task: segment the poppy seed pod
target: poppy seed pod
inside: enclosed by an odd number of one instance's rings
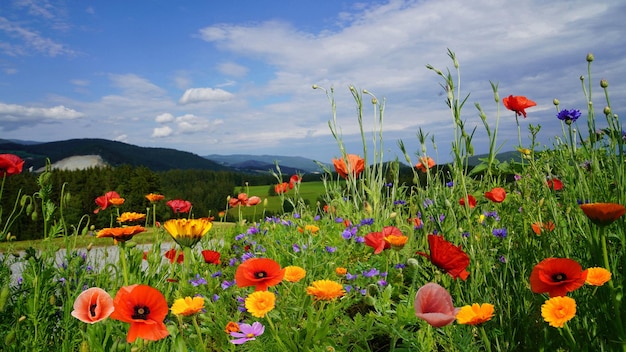
[[[594,55],[592,53],[588,53],[586,57],[586,61],[589,62],[595,61],[594,60]]]
[[[608,81],[606,79],[602,79],[600,82],[600,86],[603,88],[607,88],[608,86]]]
[[[554,98],[553,101],[553,105],[558,106],[559,106],[560,102],[558,99]]]

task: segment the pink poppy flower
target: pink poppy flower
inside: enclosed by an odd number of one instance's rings
[[[435,283],[428,283],[419,289],[416,295],[414,303],[415,313],[417,317],[424,320],[433,327],[442,327],[451,324],[455,319],[460,308],[454,308],[451,296],[445,288]]]

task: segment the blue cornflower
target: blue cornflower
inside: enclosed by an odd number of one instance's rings
[[[320,219],[320,215],[316,215],[313,219],[315,221],[319,221]]]
[[[325,245],[325,250],[329,253],[334,253],[337,249],[336,247],[326,246]]]
[[[557,118],[562,121],[569,125],[570,124],[574,122],[581,116],[581,112],[579,110],[575,109],[570,110],[566,109],[562,109],[557,115]]]
[[[221,287],[224,291],[225,290],[235,284],[235,281],[228,281],[226,280],[222,282]]]
[[[365,241],[364,237],[362,236],[356,236],[354,239],[356,243],[364,243]]]
[[[298,213],[293,213],[293,218],[298,219],[302,218],[300,217],[302,216]]]
[[[357,278],[358,276],[358,274],[353,274],[355,275],[348,273],[346,273],[346,276],[345,276],[347,280],[353,280]]]
[[[405,205],[407,202],[404,200],[396,200],[392,203],[395,205]]]
[[[358,230],[358,228],[354,227],[347,227],[349,228],[345,228],[341,235],[342,235],[342,238],[346,240],[349,240],[355,236]]]
[[[492,234],[496,237],[500,238],[504,238],[507,236],[507,232],[506,228],[497,228],[492,230]]]
[[[257,234],[259,233],[259,229],[256,227],[251,227],[247,230],[246,234],[248,235],[252,235]]]
[[[211,275],[212,278],[219,277],[223,274],[222,273],[221,271],[218,271],[212,274]]]
[[[245,238],[245,234],[242,233],[242,234],[237,235],[235,238],[236,241],[239,241]]]
[[[434,204],[434,202],[430,199],[426,198],[423,202],[423,204],[424,208],[428,208],[429,206]]]
[[[387,285],[387,281],[384,279],[379,279],[381,280],[377,280],[379,281],[377,282],[379,286],[385,286]]]
[[[374,219],[372,218],[365,218],[360,221],[360,225],[363,226],[368,225],[372,225],[374,223]]]
[[[395,265],[394,268],[397,269],[404,269],[406,266],[407,265],[403,263],[399,263]]]
[[[378,269],[374,268],[372,268],[368,270],[362,272],[362,275],[365,277],[372,277],[377,275],[380,273]]]
[[[446,183],[446,186],[449,187],[453,187],[454,185],[454,181],[450,181]]]

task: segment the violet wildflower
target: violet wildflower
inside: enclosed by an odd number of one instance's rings
[[[341,235],[342,235],[342,238],[346,240],[349,240],[355,236],[358,230],[358,228],[354,227],[348,227],[346,228],[345,228]]]
[[[315,221],[319,221],[320,219],[320,215],[316,215],[313,219]]]
[[[379,286],[386,286],[388,284],[386,280],[384,279],[379,279],[381,280],[377,280],[379,281],[377,282]]]
[[[230,340],[231,343],[236,344],[242,344],[251,340],[255,340],[255,337],[262,335],[264,332],[265,327],[259,322],[254,322],[252,325],[244,323],[239,325],[240,331],[238,332],[232,332],[229,334],[237,339]]]
[[[293,213],[293,218],[298,219],[302,218],[300,217],[302,216],[298,213]]]
[[[211,275],[212,278],[219,277],[223,274],[222,273],[221,271],[218,271],[212,274]]]
[[[195,279],[190,279],[189,282],[190,283],[195,287],[205,284],[207,284],[207,283],[206,279],[205,279],[198,274],[196,274]]]
[[[225,290],[235,284],[235,281],[228,281],[226,280],[222,282],[221,287],[224,291]]]
[[[406,266],[407,265],[403,263],[399,263],[395,265],[394,268],[397,269],[404,269]]]
[[[396,200],[392,203],[395,205],[405,205],[407,202],[404,200]]]
[[[371,225],[374,223],[374,219],[372,218],[365,218],[360,221],[360,226]]]
[[[326,246],[325,245],[325,250],[329,253],[334,253],[337,249],[336,247]]]
[[[256,256],[255,255],[254,253],[246,252],[241,257],[241,261],[244,262],[247,260],[252,258]]]
[[[237,235],[235,238],[236,241],[238,241],[242,240],[245,236],[246,235],[242,233],[242,234]]]
[[[214,294],[212,298],[214,302],[218,301],[220,297],[219,295],[215,294]]]
[[[348,280],[353,280],[357,278],[358,276],[358,274],[351,274],[348,272],[345,277]]]
[[[562,109],[557,115],[557,118],[562,121],[569,125],[574,122],[581,116],[581,112],[579,110],[575,109],[570,110],[566,109]]]
[[[466,231],[467,232],[464,232],[460,235],[465,238],[466,238],[470,236],[470,233]]]
[[[236,265],[237,263],[237,259],[235,258],[231,258],[229,261],[229,266],[231,266],[231,267]]]
[[[496,237],[504,239],[507,235],[507,231],[506,228],[497,228],[492,230],[492,234]]]
[[[450,181],[446,183],[446,186],[449,187],[453,187],[454,185],[454,181]]]
[[[426,198],[423,203],[424,208],[428,208],[430,206],[434,204],[434,202],[430,199]]]
[[[339,217],[338,217],[333,220],[337,223],[341,223],[343,222],[343,218]]]
[[[364,237],[362,236],[356,236],[354,239],[356,243],[364,243],[365,241]]]
[[[362,272],[362,275],[365,277],[372,277],[377,275],[380,273],[378,269],[374,268],[372,268],[368,270]]]

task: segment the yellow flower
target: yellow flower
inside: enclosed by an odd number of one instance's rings
[[[460,309],[456,316],[457,321],[459,324],[476,325],[483,323],[490,320],[493,316],[494,310],[494,305],[487,303],[481,305],[474,303],[475,304],[465,306]]]
[[[587,276],[585,282],[590,285],[597,286],[601,286],[607,282],[611,279],[611,272],[603,268],[597,267],[587,268]]]
[[[212,222],[206,219],[173,219],[165,222],[163,226],[178,244],[183,247],[193,247],[212,227]]]
[[[143,214],[134,212],[125,212],[120,215],[122,216],[117,217],[117,221],[121,223],[128,222],[144,221],[147,215]]]
[[[576,313],[576,303],[574,299],[566,296],[557,296],[549,299],[542,305],[541,310],[542,317],[551,326],[559,328],[562,328],[566,322],[572,319]]]
[[[336,274],[340,276],[343,276],[347,274],[347,269],[343,267],[337,267],[335,270]]]
[[[332,300],[344,296],[346,292],[341,284],[330,280],[319,280],[313,282],[311,286],[307,287],[306,292],[310,295],[314,296],[316,300]]]
[[[159,201],[164,199],[164,196],[159,194],[149,193],[151,194],[149,194],[145,196],[151,203],[155,203]]]
[[[394,249],[399,249],[403,248],[408,240],[408,237],[403,235],[401,236],[394,235],[390,235],[384,238],[384,240],[390,244]]]
[[[304,278],[306,274],[306,270],[298,266],[288,266],[283,269],[285,269],[285,273],[284,278],[286,281],[293,282],[297,282]]]
[[[269,291],[256,291],[247,296],[244,303],[247,310],[249,312],[254,316],[258,318],[262,318],[269,312],[275,308],[275,301],[276,299],[275,294]]]
[[[109,201],[112,205],[117,206],[121,206],[125,201],[125,199],[123,198],[111,198]]]
[[[184,297],[186,298],[181,298],[174,301],[171,308],[172,313],[176,315],[180,315],[187,316],[195,314],[199,312],[203,309],[205,301],[203,297]]]

